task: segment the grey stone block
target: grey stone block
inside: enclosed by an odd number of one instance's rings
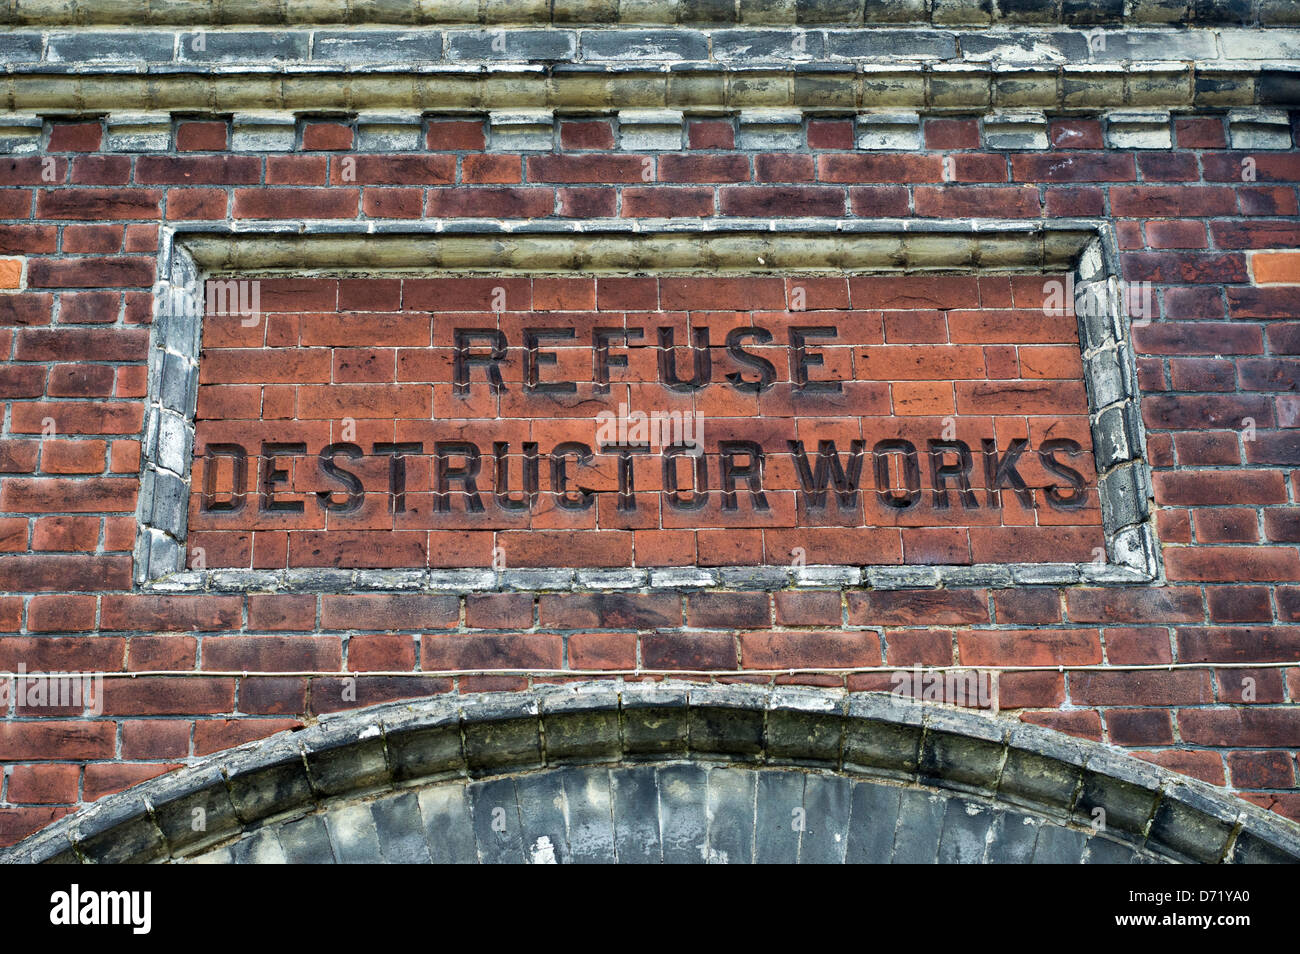
[[[709,753],[724,753],[736,758],[755,759],[762,750],[765,718],[762,702],[766,697],[766,691],[747,686],[702,686],[690,691],[689,743],[692,752]]]
[[[891,860],[892,864],[936,864],[948,798],[921,790],[904,790],[900,796],[899,817],[893,853]]]
[[[231,853],[230,864],[286,864],[286,858],[276,830],[267,828],[259,830],[233,844],[230,849]]]
[[[580,35],[581,55],[584,61],[625,61],[632,59],[642,61],[665,62],[689,60],[705,60],[709,59],[708,42],[706,35],[697,31],[675,30],[602,30],[583,30]]]
[[[1032,860],[1032,864],[1081,864],[1088,839],[1081,831],[1050,825],[1045,825],[1040,828]]]
[[[301,739],[310,779],[317,794],[322,797],[344,794],[351,791],[373,787],[390,782],[391,776],[386,759],[382,731],[377,723],[373,728],[373,734],[361,741],[351,725],[336,725],[322,724],[312,733],[303,735]]]
[[[279,840],[286,862],[290,864],[332,864],[336,863],[325,820],[319,815],[309,815],[302,819],[282,826],[278,831]]]
[[[180,34],[178,56],[179,62],[213,63],[255,62],[261,64],[272,62],[280,63],[306,60],[310,57],[311,35],[309,31],[284,31],[261,30],[257,31],[208,31]]]
[[[991,825],[992,837],[986,857],[988,864],[1026,864],[1032,861],[1041,822],[1037,818],[1014,812],[1000,811]]]
[[[800,824],[805,820],[804,798],[805,775],[800,772],[765,770],[757,774],[755,814],[755,862],[762,864],[793,864],[799,861]]]
[[[1118,528],[1141,522],[1147,514],[1146,499],[1139,470],[1142,462],[1134,462],[1116,467],[1103,476],[1098,482],[1099,491],[1108,528]]]
[[[903,790],[898,787],[863,781],[854,783],[850,824],[847,836],[846,863],[875,864],[888,864],[893,856],[895,835],[899,819],[900,801]]]
[[[374,820],[369,803],[347,805],[330,811],[324,816],[337,860],[342,864],[380,864],[384,861]]]
[[[411,152],[421,149],[423,142],[423,122],[421,114],[417,112],[402,113],[363,113],[356,117],[356,150],[360,152]]]
[[[630,757],[686,753],[689,728],[687,691],[681,686],[663,686],[657,683],[626,684],[621,691],[621,718],[625,753]]]
[[[1086,853],[1083,859],[1085,863],[1094,864],[1129,864],[1133,863],[1135,852],[1131,846],[1101,836],[1095,835],[1088,839]]]
[[[455,782],[422,789],[417,796],[424,825],[425,838],[433,862],[438,864],[461,863],[476,863],[478,859],[474,827],[464,785]]]
[[[470,698],[464,702],[466,713],[462,720],[466,759],[470,773],[474,775],[494,774],[505,767],[520,767],[528,765],[540,765],[542,761],[537,704],[533,700],[496,701]]]
[[[714,31],[712,35],[713,57],[720,62],[752,63],[758,61],[776,61],[821,59],[824,52],[824,35],[821,31],[741,29]]]
[[[543,695],[541,704],[543,730],[547,763],[572,760],[618,759],[622,746],[617,690],[612,687],[603,691],[576,693],[566,688]]]
[[[1130,443],[1129,434],[1126,418],[1126,406],[1111,407],[1100,414],[1093,427],[1094,447],[1100,469],[1106,469],[1120,462],[1132,459],[1134,452],[1134,445]]]
[[[851,781],[844,776],[811,774],[806,777],[803,803],[805,827],[800,834],[799,864],[844,864],[846,855],[852,798]]]
[[[950,798],[946,807],[938,854],[938,864],[977,864],[983,862],[986,850],[986,838],[996,815],[987,807],[958,798]]]
[[[430,864],[430,855],[424,839],[423,828],[416,794],[409,792],[372,802],[370,807],[384,860],[390,864]]]
[[[1238,813],[1210,799],[1190,785],[1177,785],[1166,791],[1158,806],[1148,834],[1148,844],[1202,864],[1218,864],[1227,853],[1229,838],[1237,825]]]
[[[1047,134],[1048,124],[1044,113],[1036,111],[1005,111],[991,113],[982,119],[984,146],[991,150],[1037,150],[1046,149],[1048,145]]]
[[[858,59],[890,59],[897,58],[935,60],[948,60],[957,56],[957,40],[953,33],[938,31],[881,29],[846,30],[831,30],[826,33],[826,51],[829,56]]]
[[[610,773],[614,826],[614,846],[620,864],[660,864],[663,860],[659,829],[659,798],[655,767],[647,765],[620,768]]]
[[[756,773],[734,768],[713,768],[708,771],[707,794],[708,829],[706,862],[712,864],[747,864],[753,862],[753,825],[756,794]]]
[[[519,818],[514,780],[510,777],[488,781],[472,783],[466,787],[466,795],[472,807],[473,826],[481,864],[524,864],[525,860],[521,823]]]
[[[581,767],[561,770],[560,775],[567,808],[567,835],[571,859],[576,863],[610,863],[614,861],[614,833],[611,809],[611,791],[608,770],[602,767]]]
[[[173,60],[175,37],[169,32],[142,30],[91,31],[79,30],[74,32],[53,32],[49,35],[46,58],[50,63],[165,63]]]
[[[1084,757],[1080,746],[1067,738],[1057,738],[1038,731],[1031,731],[1036,727],[1016,726],[1009,736],[1006,758],[999,779],[998,794],[1009,801],[1035,807],[1047,806],[1069,813],[1080,787]]]
[[[919,775],[940,780],[947,786],[968,786],[977,790],[990,790],[996,787],[1004,750],[1003,729],[990,721],[988,725],[968,718],[958,720],[947,712],[931,710],[926,717],[926,730],[922,745],[918,769]]]
[[[77,852],[88,862],[99,864],[143,863],[154,859],[165,852],[165,841],[162,833],[149,813],[145,801],[136,794],[125,799],[100,803],[87,810],[76,819],[72,839],[75,843]]]
[[[570,861],[567,833],[566,813],[567,803],[560,773],[547,772],[521,776],[516,779],[516,794],[518,802],[522,836],[526,858],[531,864],[562,864]]]
[[[467,771],[457,712],[446,712],[433,722],[424,721],[415,714],[394,713],[383,717],[384,732],[394,779],[400,781],[436,776],[448,773],[461,774]]]
[[[41,33],[13,32],[0,35],[0,61],[12,64],[36,62],[40,60],[42,55],[43,38]]]
[[[910,778],[916,773],[922,732],[922,707],[909,704],[901,705],[890,698],[855,696],[850,699],[848,717],[845,722],[843,761],[845,767],[870,774],[898,778]]]
[[[160,780],[160,785],[151,789],[148,796],[155,820],[174,853],[205,843],[222,839],[239,830],[241,825],[228,792],[225,777],[215,764],[173,774]]]
[[[341,31],[326,30],[315,32],[313,40],[313,60],[347,63],[407,63],[440,61],[443,57],[443,35],[440,31],[420,30],[375,30]]]
[[[770,762],[799,764],[822,763],[838,766],[844,730],[843,705],[823,696],[812,697],[779,688],[773,691],[772,705],[767,715],[765,746],[765,756]]]
[[[1118,832],[1137,839],[1143,838],[1157,803],[1159,781],[1156,773],[1140,773],[1121,758],[1098,753],[1091,755],[1085,768],[1082,787],[1075,806],[1075,817],[1084,824],[1090,824],[1095,820],[1103,821],[1105,831]],[[1104,815],[1094,814],[1097,808],[1104,810]]]
[[[958,38],[964,60],[976,62],[989,61],[1011,64],[1053,64],[1086,61],[1088,57],[1088,40],[1082,33],[1075,31],[1051,30],[1013,30],[979,33],[961,33]]]
[[[576,35],[573,31],[503,29],[482,31],[451,31],[447,33],[448,59],[455,61],[480,60],[546,61],[572,60],[576,52]]]
[[[171,116],[166,113],[122,113],[116,112],[109,115],[105,125],[104,147],[106,151],[123,152],[155,152],[169,150],[171,143]]]
[[[618,137],[620,149],[631,151],[676,151],[682,149],[684,132],[682,112],[674,110],[657,110],[632,109],[619,111]]]
[[[699,863],[707,857],[707,843],[708,827],[706,809],[707,775],[704,767],[694,763],[660,766],[658,774],[660,824],[664,863]]]
[[[226,761],[225,770],[232,803],[243,822],[251,823],[287,810],[312,804],[313,799],[311,786],[296,738],[286,734],[260,743],[258,747],[239,752]]]

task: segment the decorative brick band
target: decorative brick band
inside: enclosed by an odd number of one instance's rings
[[[95,74],[83,65],[15,67],[0,76],[0,104],[15,113],[95,114],[113,110],[212,113],[219,102],[222,112],[266,109],[308,112],[387,110],[395,109],[464,112],[526,108],[588,111],[672,108],[704,113],[759,108],[804,110],[840,115],[864,109],[919,109],[970,113],[991,109],[1227,108],[1291,105],[1300,97],[1300,79],[1290,68],[1275,68],[1271,61],[1128,64],[994,65],[964,61],[949,63],[887,64],[817,63],[732,69],[710,64],[679,63],[645,67],[578,63],[536,64],[468,64],[409,71],[306,65],[263,72],[253,66],[124,68]]]
[[[295,851],[332,858],[322,820],[344,844],[376,839],[375,826],[394,828],[396,806],[385,796],[407,793],[460,796],[466,780],[475,791],[498,780],[514,793],[511,781],[583,765],[618,771],[631,766],[718,765],[821,773],[845,786],[872,783],[863,798],[896,791],[909,805],[859,814],[858,836],[889,837],[914,800],[943,812],[942,796],[959,797],[956,813],[982,817],[981,845],[997,812],[1008,812],[1057,841],[1064,860],[1232,863],[1300,861],[1300,828],[1208,785],[1103,746],[1030,725],[1003,723],[971,711],[918,704],[885,694],[746,686],[598,682],[385,705],[323,718],[320,725],[242,746],[114,795],[58,821],[0,855],[6,863],[96,863],[270,860]],[[471,837],[474,827],[464,815],[428,818],[442,841]],[[703,813],[706,793],[697,790],[687,801]],[[406,834],[423,840],[418,810]],[[543,831],[551,844],[565,842],[563,830]],[[924,829],[925,811],[907,823]],[[941,842],[941,824],[932,832],[935,852]],[[852,839],[851,815],[840,820]]]
[[[933,224],[925,229],[885,220],[859,220],[854,231],[820,231],[808,221],[783,222],[782,232],[743,220],[728,223],[729,231],[653,231],[655,223],[623,222],[620,233],[602,231],[602,221],[593,220],[558,231],[496,230],[494,234],[446,235],[399,222],[400,235],[342,230],[304,236],[296,224],[266,223],[259,232],[177,232],[166,237],[158,274],[169,276],[170,287],[160,288],[149,358],[149,397],[143,437],[136,580],[170,592],[234,588],[311,589],[345,584],[355,589],[568,589],[576,583],[606,587],[715,585],[722,572],[695,569],[642,571],[357,570],[340,572],[297,568],[278,571],[184,570],[202,316],[200,307],[178,307],[174,290],[199,288],[203,277],[234,273],[241,278],[271,270],[377,274],[564,273],[602,274],[664,272],[836,274],[1072,270],[1073,302],[1089,303],[1077,313],[1105,543],[1105,562],[1071,563],[976,564],[962,567],[852,566],[773,568],[727,574],[731,584],[765,588],[791,581],[798,585],[869,585],[880,588],[1152,581],[1159,572],[1136,378],[1112,241],[1103,224],[1082,222]]]
[[[741,23],[749,25],[798,24],[860,25],[926,23],[938,25],[1151,24],[1228,24],[1254,26],[1300,23],[1300,13],[1289,0],[1240,0],[1230,3],[1207,3],[1184,0],[1022,0],[994,4],[984,0],[667,0],[397,0],[359,5],[351,0],[314,0],[308,3],[269,3],[264,0],[225,0],[203,3],[159,3],[146,0],[11,0],[0,12],[0,25],[76,25],[383,24],[554,24],[593,23],[612,24]]]
[[[599,113],[541,109],[433,114],[412,110],[328,115],[259,109],[209,121],[224,127],[233,149],[255,153],[279,153],[314,147],[309,128],[322,123],[345,129],[358,154],[407,153],[444,148],[440,127],[447,122],[475,122],[484,126],[484,142],[495,150],[524,153],[572,150],[562,139],[564,122],[601,120],[610,124],[612,145],[625,152],[676,152],[689,147],[691,124],[707,115],[710,122],[729,124],[737,151],[799,150],[815,144],[820,113],[812,110],[763,108],[720,114],[680,109],[624,109]],[[946,115],[941,111],[875,111],[836,115],[830,120],[843,124],[844,145],[866,152],[921,150],[925,120]],[[102,124],[103,151],[123,153],[165,153],[178,148],[178,125],[193,121],[193,115],[162,112],[113,112],[89,122]],[[1103,125],[1102,138],[1111,149],[1170,150],[1175,126],[1184,118],[1168,110],[1093,110]],[[989,151],[1010,152],[1046,150],[1051,121],[1043,110],[989,110],[976,119],[980,144]],[[1288,110],[1251,107],[1227,110],[1227,145],[1240,150],[1288,150],[1291,146],[1291,122]],[[66,118],[61,113],[0,113],[0,151],[17,156],[39,152],[50,127]]]

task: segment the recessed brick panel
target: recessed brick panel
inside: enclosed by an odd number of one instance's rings
[[[740,563],[902,564],[1090,561],[1104,547],[1076,318],[1003,300],[1006,277],[690,277],[648,278],[460,278],[268,280],[259,286],[264,315],[208,314],[204,324],[190,516],[193,543],[207,567],[474,567],[497,566],[648,566]]]

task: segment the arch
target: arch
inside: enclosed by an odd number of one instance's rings
[[[0,855],[5,862],[494,861],[841,861],[1300,862],[1300,828],[1222,791],[1095,743],[969,711],[920,704],[886,694],[786,687],[594,681],[381,705],[324,718],[313,727],[252,742],[110,797],[57,822]]]

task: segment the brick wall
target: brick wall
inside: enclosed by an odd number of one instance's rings
[[[489,124],[478,118],[427,121],[418,151],[354,152],[354,125],[331,119],[300,121],[293,150],[277,154],[231,150],[229,122],[178,120],[161,155],[106,149],[101,121],[50,122],[36,153],[0,160],[0,395],[6,407],[0,453],[0,669],[219,672],[105,680],[103,712],[10,704],[0,725],[0,757],[6,765],[0,837],[10,843],[81,804],[199,756],[311,720],[318,713],[431,693],[517,687],[548,676],[438,675],[463,670],[719,670],[977,665],[1049,667],[1001,675],[1002,714],[1108,742],[1299,819],[1300,667],[1221,668],[1215,665],[1290,662],[1300,653],[1300,399],[1295,398],[1300,349],[1297,195],[1300,159],[1292,148],[1230,149],[1227,117],[1206,112],[1169,121],[1170,148],[1132,149],[1093,115],[1050,118],[1045,148],[993,149],[990,120],[960,114],[922,118],[920,150],[856,150],[854,120],[814,117],[798,124],[798,144],[776,152],[737,148],[734,118],[687,119],[683,150],[627,152],[610,118],[559,119],[553,151],[524,153],[488,144]],[[1098,219],[1113,223],[1125,281],[1151,283],[1155,315],[1133,331],[1165,578],[1150,586],[970,586],[893,590],[833,585],[767,590],[633,588],[617,591],[392,593],[146,592],[131,583],[153,286],[164,229],[188,223],[420,219],[700,218]],[[951,290],[926,279],[928,302],[889,303],[917,280],[888,280],[858,301],[852,282],[832,283],[814,311],[828,311],[868,363],[846,369],[874,398],[861,438],[904,427],[922,444],[952,414],[968,445],[1015,436],[1088,436],[1073,328],[1043,333],[1042,276],[983,277]],[[315,455],[344,410],[310,411],[352,380],[373,398],[418,383],[422,431],[451,375],[402,376],[403,328],[438,347],[439,312],[466,308],[453,288],[432,296],[418,277],[403,284],[265,283],[274,311],[253,342],[235,322],[205,324],[195,490],[201,490],[205,441],[304,440]],[[358,565],[488,565],[491,551],[468,537],[391,560],[390,512],[341,547],[328,532],[297,561],[287,540],[260,557],[256,540],[324,530],[313,484],[289,484],[308,508],[278,529],[192,509],[195,537],[209,566]],[[627,526],[611,551],[578,536],[534,546],[527,533],[601,532],[562,514],[522,530],[518,564],[722,565],[775,556],[797,536],[769,545],[761,527]],[[868,535],[872,563],[931,564],[1026,558],[1019,546],[1087,560],[1088,525],[1063,541],[1049,526],[978,555],[978,540],[1020,513],[1006,491],[996,522],[923,520],[912,535],[865,519],[842,546],[839,527],[813,527],[829,562],[848,562]],[[791,321],[784,275],[711,296],[708,280],[678,307],[661,281],[655,301],[615,308],[666,314],[718,305],[752,323]],[[533,280],[517,316],[546,325],[552,307],[583,327],[602,314],[600,283]],[[963,408],[963,388],[986,381],[1060,380],[1061,407]],[[360,445],[418,438],[392,424],[401,402],[372,404],[384,434],[361,429]],[[888,672],[778,678],[888,690]],[[458,417],[487,445],[505,402]],[[818,429],[781,414],[778,440],[806,425],[810,450]],[[530,426],[568,437],[564,423],[537,413]],[[777,468],[775,490],[789,493],[795,482]],[[395,318],[351,318],[357,305]],[[1169,663],[1198,665],[1170,670],[1120,667]],[[328,672],[384,672],[349,680]],[[953,368],[969,355],[969,378]]]

